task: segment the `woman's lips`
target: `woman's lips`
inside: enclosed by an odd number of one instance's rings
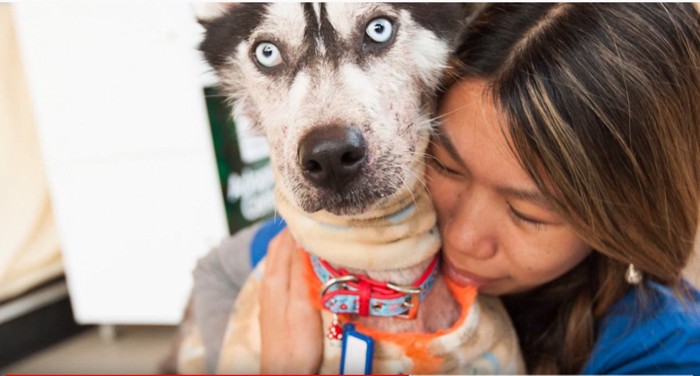
[[[442,270],[443,274],[456,283],[463,286],[470,285],[481,287],[492,283],[501,279],[488,278],[477,275],[463,270],[456,267],[444,256],[442,259]]]

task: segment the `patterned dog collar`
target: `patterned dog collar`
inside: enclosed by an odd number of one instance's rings
[[[423,274],[410,286],[397,285],[389,282],[376,281],[365,276],[353,275],[343,269],[336,270],[325,261],[310,253],[311,263],[316,274],[322,284],[321,291],[321,301],[324,307],[334,313],[354,313],[363,316],[369,316],[398,317],[412,319],[416,317],[419,302],[423,300],[432,287],[439,271],[438,264],[439,256],[435,257]]]

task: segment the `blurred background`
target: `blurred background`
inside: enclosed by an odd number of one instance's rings
[[[201,8],[182,2],[90,2],[50,3],[27,2],[16,4],[0,4],[0,373],[154,373],[167,351],[187,301],[195,262],[228,235],[273,213],[272,178],[265,141],[252,134],[246,119],[231,119],[228,106],[216,90],[216,81],[197,50],[203,30],[194,17]],[[696,285],[700,284],[700,262],[695,256],[685,274]]]
[[[245,119],[231,119],[230,109],[216,89],[216,81],[197,49],[203,30],[194,17],[198,7],[184,2],[81,2],[0,4],[0,372],[155,372],[184,311],[192,281],[191,272],[197,260],[228,235],[273,213],[272,178],[265,141],[252,134]]]

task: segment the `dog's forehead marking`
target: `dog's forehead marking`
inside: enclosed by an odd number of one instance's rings
[[[296,45],[301,45],[304,38],[304,33],[307,23],[303,6],[299,3],[289,3],[281,2],[279,3],[272,3],[268,5],[264,25],[264,32],[276,35],[283,36],[285,40],[289,41]]]
[[[328,20],[330,24],[334,26],[334,28],[339,35],[344,38],[348,37],[354,24],[353,22],[347,22],[353,19],[351,10],[352,4],[342,3],[331,3],[325,4],[328,15]]]
[[[321,23],[321,3],[317,2],[313,2],[312,5],[315,16],[316,17],[317,25],[320,25]]]

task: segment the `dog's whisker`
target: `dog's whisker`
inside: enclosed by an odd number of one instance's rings
[[[407,173],[412,174],[416,181],[418,183],[427,191],[429,191],[427,184],[427,181],[425,181],[424,177],[420,176],[423,175],[419,173],[409,168],[410,169],[405,170],[406,172]]]
[[[403,178],[404,177],[399,176],[399,178],[401,181],[402,186],[405,187],[411,197],[413,203],[417,206],[417,199],[413,193],[413,190],[408,186]]]
[[[428,190],[427,181],[422,177],[422,173],[414,170],[414,169],[398,163],[390,167],[397,168],[401,171],[398,176],[401,182],[399,189],[404,188],[409,191],[412,197],[413,202],[417,204],[417,200],[413,192],[413,186],[410,186],[402,176],[405,175],[413,178],[417,184],[420,184],[424,190]],[[416,163],[420,166],[422,171],[423,171],[422,167],[426,164],[421,160]]]

